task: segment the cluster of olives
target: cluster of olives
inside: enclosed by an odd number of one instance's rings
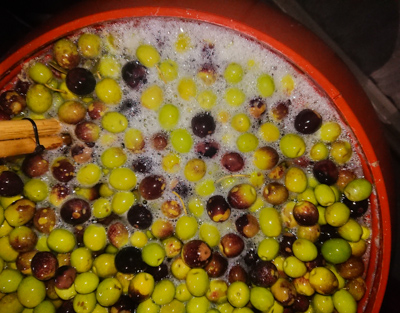
[[[180,77],[179,64],[171,59],[162,60],[161,45],[139,44],[133,56],[126,60],[113,55],[112,38],[91,31],[56,41],[49,55],[33,60],[10,88],[0,94],[0,119],[57,117],[72,137],[72,142],[57,150],[2,161],[0,168],[0,312],[68,313],[137,312],[239,313],[252,312],[357,312],[357,303],[366,293],[364,261],[370,235],[364,216],[368,211],[372,185],[350,161],[356,160],[350,143],[344,139],[343,128],[337,121],[325,121],[315,109],[293,107],[290,95],[295,89],[295,78],[288,74],[281,77],[283,100],[272,104],[267,100],[278,91],[273,76],[260,72],[256,82],[257,93],[249,98],[240,87],[248,70],[241,64],[229,62],[221,69],[213,58],[216,46],[204,42],[201,51],[205,61],[193,77]],[[182,108],[177,104],[165,104],[163,85],[176,82],[176,98],[183,102],[195,99],[198,106],[186,127],[182,127]],[[175,53],[183,54],[193,47],[188,33],[179,33],[174,44]],[[219,81],[226,83],[222,106],[211,86]],[[151,123],[146,130],[132,123],[139,115],[141,124]],[[139,101],[128,98],[129,91],[137,93]],[[230,132],[237,136],[232,149]],[[160,84],[149,84],[156,77]]]

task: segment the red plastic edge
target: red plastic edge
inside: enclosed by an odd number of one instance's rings
[[[363,164],[366,177],[375,184],[378,197],[373,196],[372,202],[376,199],[379,203],[381,210],[373,215],[372,231],[374,235],[371,250],[371,260],[367,269],[367,282],[370,301],[363,299],[366,312],[379,312],[384,295],[388,277],[390,261],[391,242],[390,206],[385,179],[379,161],[372,145],[360,122],[347,102],[331,82],[307,60],[302,56],[287,46],[287,38],[284,38],[286,45],[281,42],[279,37],[274,38],[259,30],[245,24],[214,13],[176,7],[152,7],[145,6],[141,7],[127,8],[107,11],[85,16],[79,19],[68,22],[58,27],[54,28],[23,46],[0,64],[0,73],[4,73],[0,77],[0,88],[4,87],[12,77],[18,73],[24,60],[28,58],[39,49],[60,37],[80,28],[107,21],[122,18],[136,16],[163,16],[194,19],[227,27],[238,31],[265,43],[281,53],[290,61],[311,77],[327,94],[339,109],[360,143],[367,162]],[[281,17],[283,23],[293,23],[285,17]],[[270,10],[263,6],[263,10]],[[293,28],[294,34],[297,28]]]

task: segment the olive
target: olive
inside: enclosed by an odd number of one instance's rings
[[[0,109],[8,115],[17,115],[19,114],[25,109],[26,105],[26,101],[24,96],[20,95],[17,91],[13,90],[9,90],[4,92],[0,95]]]
[[[274,106],[271,111],[272,115],[275,120],[280,121],[286,117],[288,115],[289,111],[289,106],[291,105],[291,101],[289,98],[288,100],[280,102],[279,102],[276,104]]]
[[[118,271],[122,273],[137,273],[146,270],[147,266],[142,259],[142,255],[141,250],[134,247],[127,247],[122,249],[116,254],[115,259],[115,266]]]
[[[249,111],[252,116],[256,118],[259,118],[265,113],[267,106],[265,102],[262,98],[253,98],[255,99],[251,99],[249,103]]]
[[[63,220],[67,223],[73,225],[83,224],[85,222],[91,217],[91,210],[90,206],[88,202],[82,199],[78,198],[74,198],[69,200],[63,204],[60,210],[60,214]]]
[[[194,116],[191,121],[191,125],[193,133],[197,136],[201,138],[203,138],[214,133],[216,126],[214,119],[210,113],[206,112],[207,113],[200,113]]]
[[[277,281],[279,273],[276,267],[272,262],[268,261],[264,261],[260,260],[250,269],[250,279],[251,281],[254,285],[262,287],[266,287],[266,288],[271,286]]]
[[[133,312],[137,309],[138,305],[130,295],[128,295],[122,294],[119,298],[116,303],[115,303],[110,307],[110,311],[114,313],[122,313]]]
[[[148,273],[153,277],[155,282],[161,281],[169,275],[169,269],[167,264],[165,263],[161,263],[160,265],[156,267],[148,266],[146,270],[144,270]]]
[[[58,261],[54,254],[50,252],[45,251],[43,252],[39,252],[34,255],[32,259],[31,264],[32,273],[34,277],[40,280],[48,280],[53,277],[54,277],[58,268]]]
[[[76,269],[71,266],[65,265],[60,267],[56,270],[56,272],[54,277],[55,279],[55,287],[59,289],[67,289],[71,287],[75,280],[77,273]]]
[[[42,233],[49,234],[54,227],[56,223],[56,217],[55,210],[51,208],[47,207],[45,208],[41,208],[37,210],[36,211],[33,220],[34,225],[36,229]]]
[[[198,267],[205,267],[210,261],[212,257],[212,253],[211,249],[204,241],[200,240],[193,240],[188,242],[183,246],[182,251],[182,258],[185,263],[191,268]]]
[[[288,199],[289,195],[287,188],[283,185],[277,182],[272,182],[265,186],[263,192],[263,196],[267,202],[268,202],[273,205],[278,205],[283,203]]]
[[[284,278],[279,278],[271,287],[271,291],[275,299],[284,306],[290,306],[294,303],[297,296],[297,293],[295,288],[293,284],[288,280]]]
[[[315,290],[317,292],[324,295],[328,295],[333,293],[337,290],[338,286],[338,280],[334,273],[325,267],[316,267],[310,272],[310,276],[309,280],[311,285]]]
[[[226,271],[228,267],[228,260],[224,257],[218,252],[214,251],[210,260],[208,264],[204,268],[207,273],[209,277],[214,278],[220,277],[225,274]]]
[[[22,193],[24,185],[21,179],[15,172],[9,171],[3,171],[0,175],[0,196],[6,197],[10,197],[15,196]]]
[[[259,260],[260,262],[260,257],[259,257],[256,249],[252,248],[248,249],[246,254],[244,257],[244,261],[247,266],[250,267],[254,266]]]
[[[316,206],[310,202],[306,201],[303,201],[296,203],[293,209],[293,216],[299,225],[306,226],[311,226],[315,225],[318,221],[319,217],[319,212]]]
[[[222,237],[219,246],[220,250],[226,257],[231,258],[238,256],[243,250],[245,245],[243,239],[237,235],[233,233],[228,233]]]
[[[239,153],[235,152],[228,152],[230,153],[225,153],[222,157],[221,162],[222,166],[231,172],[237,172],[241,170],[244,166],[244,160],[242,156]]]
[[[59,158],[52,164],[51,169],[54,178],[61,182],[68,182],[75,177],[75,167],[68,159],[64,158]]]
[[[310,303],[310,301],[306,296],[299,294],[298,293],[292,306],[292,307],[295,312],[305,312],[308,310]]]
[[[159,198],[163,193],[166,187],[166,183],[163,177],[158,175],[151,175],[146,177],[140,182],[139,187],[139,191],[142,197],[147,200],[153,200]]]
[[[33,178],[34,177],[38,177],[44,174],[48,171],[49,167],[49,162],[44,158],[42,154],[32,154],[27,156],[26,156],[22,164],[22,169],[25,174],[29,177]]]
[[[365,267],[362,259],[358,257],[352,256],[351,255],[349,259],[343,263],[337,264],[336,267],[340,276],[341,276],[345,279],[353,279],[361,276],[364,272]]]
[[[241,216],[235,221],[236,228],[238,232],[242,235],[247,238],[251,238],[255,236],[258,232],[260,228],[259,225],[257,218],[250,214],[246,214]]]
[[[344,197],[342,201],[350,210],[350,216],[353,218],[357,218],[362,216],[365,214],[369,207],[369,201],[370,200],[366,199],[359,201],[352,201],[345,197]]]
[[[237,265],[232,266],[229,272],[228,276],[228,280],[230,284],[235,283],[233,282],[239,281],[243,282],[247,284],[248,282],[248,275],[246,271],[242,266],[237,264]]]
[[[132,167],[135,172],[144,173],[148,173],[151,171],[153,164],[153,162],[151,158],[147,157],[140,157],[138,158],[132,162]]]
[[[295,119],[294,125],[296,130],[301,133],[304,134],[311,134],[315,132],[321,127],[322,123],[322,119],[321,115],[313,110],[309,109],[304,109],[298,113]]]
[[[223,222],[227,220],[229,218],[231,211],[230,207],[228,203],[223,196],[219,195],[215,195],[210,198],[207,202],[206,207],[207,212],[211,220],[215,222]]]
[[[228,196],[228,201],[231,207],[238,209],[246,209],[248,208],[256,201],[257,195],[255,188],[252,185],[248,184],[240,184],[235,186],[229,191]]]
[[[317,163],[314,164],[313,171],[314,176],[320,183],[328,185],[331,185],[337,182],[339,176],[339,172],[337,167],[334,162],[328,159],[317,162]]]
[[[129,209],[127,216],[129,222],[134,228],[139,229],[145,229],[149,228],[152,224],[153,219],[152,214],[144,205],[140,204],[136,204]]]
[[[366,284],[363,278],[359,277],[358,277],[348,281],[346,284],[345,289],[349,291],[356,301],[358,301],[362,299],[366,291]]]
[[[207,140],[207,141],[200,142],[196,145],[195,150],[198,154],[207,158],[213,158],[218,152],[220,148],[220,145],[215,141],[211,140]]]
[[[282,237],[279,246],[280,255],[281,254],[286,257],[294,255],[293,254],[293,244],[296,240],[297,239],[296,236],[291,233],[284,233]]]

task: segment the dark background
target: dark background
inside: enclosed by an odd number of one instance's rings
[[[394,0],[273,0],[259,0],[266,2],[294,15],[304,16],[305,15],[315,22],[316,27],[309,26],[314,32],[316,28],[323,31],[327,37],[334,42],[360,71],[364,75],[376,85],[389,102],[400,109],[400,77],[399,2]],[[50,17],[83,1],[71,0],[53,0],[31,1],[9,0],[0,9],[0,59],[8,52],[13,50],[13,46],[30,31],[45,23]],[[381,312],[400,312],[398,304],[400,291],[400,255],[399,251],[400,243],[400,231],[394,235],[392,250],[392,260],[389,280],[385,297]],[[396,189],[400,191],[400,161],[400,140],[395,134],[390,142],[393,156],[393,167],[396,180]],[[393,225],[400,225],[400,215],[393,221]],[[400,208],[399,201],[396,202],[396,209]],[[387,124],[380,127],[390,128]],[[287,7],[293,11],[286,11]],[[393,227],[394,232],[397,227]]]

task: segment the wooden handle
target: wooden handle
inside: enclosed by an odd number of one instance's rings
[[[29,120],[12,120],[8,121],[0,121],[0,140],[7,140],[23,138],[31,137],[33,138],[35,134],[34,133],[33,126]],[[35,120],[35,121],[40,138],[44,136],[48,136],[56,134],[60,132],[61,126],[59,122],[55,119],[45,119],[43,120]]]
[[[0,158],[4,157],[20,155],[34,153],[36,146],[36,142],[34,137],[28,138],[21,139],[0,141]],[[54,136],[40,137],[40,144],[44,146],[47,149],[54,149],[60,147],[65,141],[69,139],[69,135],[65,135],[61,136],[53,135]]]

